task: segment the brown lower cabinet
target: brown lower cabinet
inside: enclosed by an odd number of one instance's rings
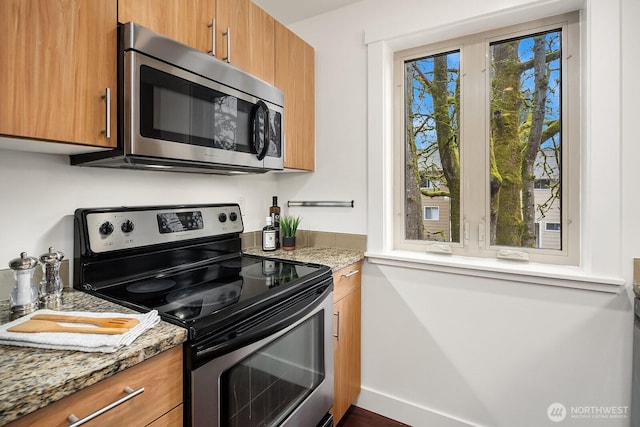
[[[362,260],[335,272],[333,276],[334,282],[334,393],[334,405],[331,412],[334,418],[334,424],[338,423],[352,403],[357,399],[361,385],[361,274]]]
[[[164,352],[136,365],[21,418],[7,425],[7,427],[38,426],[65,427],[69,425],[68,416],[72,414],[81,419],[105,407],[127,395],[122,391],[127,387],[135,391],[143,387],[145,391],[87,422],[84,426],[135,426],[172,427],[182,425],[183,405],[182,346]]]

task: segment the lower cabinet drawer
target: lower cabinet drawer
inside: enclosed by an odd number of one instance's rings
[[[181,404],[169,412],[164,415],[160,418],[150,424],[149,423],[149,427],[175,427],[183,425],[183,404]]]
[[[361,282],[361,275],[362,261],[352,264],[333,273],[334,287],[334,301],[338,301],[340,300],[360,286]]]
[[[67,419],[72,413],[79,421],[104,409],[126,397],[124,401],[83,424],[83,426],[145,426],[155,421],[158,426],[167,425],[161,422],[163,416],[175,408],[182,414],[181,405],[183,397],[182,348],[178,346],[75,393],[11,423],[7,427],[36,426],[68,427],[71,423]]]

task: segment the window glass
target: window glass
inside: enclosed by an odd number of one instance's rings
[[[460,99],[460,50],[409,60],[404,63],[405,87],[405,153],[406,168],[405,173],[405,239],[410,240],[433,240],[453,242],[460,242],[460,136],[459,121]],[[426,225],[425,221],[441,220],[438,225]],[[435,204],[439,205],[427,210],[427,206]]]
[[[536,234],[536,223],[560,217],[562,207],[560,169],[562,152],[561,93],[561,29],[492,43],[489,50],[490,60],[490,186],[490,244],[502,246],[560,249],[560,240],[556,239],[547,245]]]
[[[580,131],[583,121],[580,98],[580,30],[578,13],[571,13],[394,52],[394,197],[393,214],[394,248],[478,257],[501,257],[505,250],[523,252],[530,261],[578,265],[580,258]]]

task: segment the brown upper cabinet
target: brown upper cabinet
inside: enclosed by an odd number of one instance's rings
[[[314,55],[313,48],[249,0],[11,0],[1,0],[0,5],[0,38],[4,45],[0,52],[0,135],[104,147],[116,147],[117,39],[117,23],[135,22],[187,45],[215,56],[283,90],[285,95],[284,133],[285,143],[285,168],[312,172],[315,166]]]
[[[250,37],[249,52],[250,64],[247,69],[248,72],[272,85],[275,85],[275,19],[252,2],[250,4]]]
[[[315,98],[314,94],[315,86],[315,68],[314,49],[303,40],[280,23],[276,22],[275,39],[276,46],[275,51],[276,62],[275,69],[275,85],[284,91],[285,96],[284,100],[285,168],[301,170],[313,171],[315,164]]]
[[[252,2],[249,0],[217,0],[216,11],[216,42],[217,44],[216,57],[246,71],[250,68],[251,61],[249,57],[250,45],[250,7]]]
[[[249,0],[217,0],[216,11],[216,57],[269,83],[274,85],[274,63],[275,51],[274,42],[275,20],[263,10]]]
[[[98,146],[112,147],[116,145],[116,55],[116,1],[92,0],[1,0],[0,5],[0,39],[3,45],[0,51],[0,134],[29,138]],[[106,90],[110,91],[111,102],[107,103]],[[111,119],[108,133],[107,119]]]
[[[205,52],[212,53],[213,40],[215,40],[214,29],[214,23],[216,12],[216,0],[118,0],[118,23],[134,22],[184,44]]]
[[[132,21],[184,44],[210,54],[270,83],[274,84],[274,19],[249,0],[118,0],[118,21],[122,23]]]

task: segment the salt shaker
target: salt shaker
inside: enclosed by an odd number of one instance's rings
[[[40,283],[39,296],[41,302],[45,308],[54,309],[58,309],[61,303],[63,288],[63,284],[60,275],[60,266],[64,256],[63,252],[57,251],[52,247],[49,247],[48,252],[42,255],[39,260],[42,265],[43,277]]]
[[[13,314],[18,315],[23,315],[35,311],[38,307],[38,291],[36,287],[33,283],[33,275],[38,264],[38,260],[34,257],[28,256],[26,252],[22,252],[19,257],[9,262],[9,266],[14,272],[15,286],[10,295],[10,309]]]

